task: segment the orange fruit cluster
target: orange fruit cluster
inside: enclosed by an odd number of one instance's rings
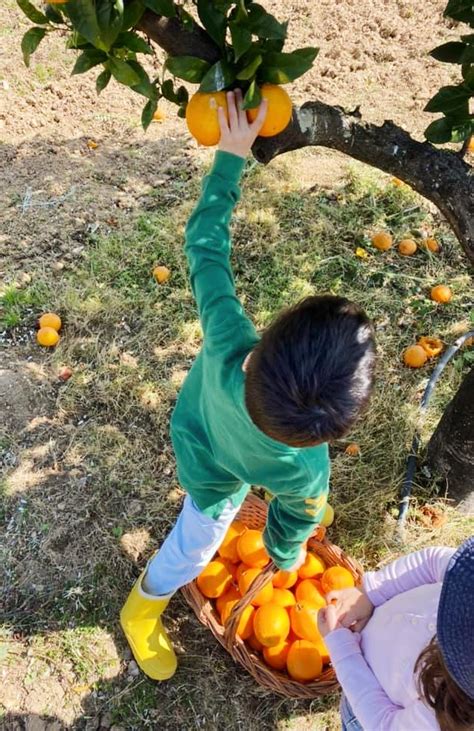
[[[48,312],[43,314],[39,319],[39,328],[37,332],[36,337],[38,344],[47,347],[53,347],[60,341],[59,331],[62,326],[61,318],[55,313]]]
[[[422,367],[428,360],[437,356],[443,351],[443,343],[438,337],[432,337],[424,336],[419,338],[417,344],[408,346],[403,353],[403,361],[408,367],[415,368]]]
[[[209,93],[197,92],[191,98],[186,108],[186,120],[189,131],[200,145],[212,146],[218,143],[220,139],[220,130],[218,114],[218,108],[222,106],[228,119],[227,100],[226,93],[222,91]],[[291,120],[292,112],[292,103],[288,94],[280,85],[264,84],[260,90],[263,99],[268,101],[267,113],[262,127],[259,134],[264,137],[274,136],[285,129]],[[247,110],[248,121],[254,121],[258,113],[258,108]]]
[[[402,238],[397,247],[399,253],[403,256],[410,256],[416,253],[418,246],[428,250],[433,253],[437,253],[440,248],[439,244],[435,238],[426,238],[419,242],[419,244],[412,238]],[[380,251],[388,251],[393,245],[394,241],[391,233],[384,231],[375,232],[371,237],[372,245]]]
[[[318,628],[318,611],[327,604],[325,596],[330,591],[354,586],[353,575],[343,566],[327,566],[319,556],[308,551],[304,564],[296,571],[277,571],[273,577],[266,582],[240,616],[236,633],[254,653],[260,654],[265,663],[274,670],[285,672],[293,679],[302,683],[312,681],[319,677],[330,660],[328,652]],[[264,545],[262,531],[248,528],[241,522],[237,520],[230,526],[217,554],[196,580],[202,594],[214,602],[214,608],[223,626],[228,622],[233,609],[270,561]]]

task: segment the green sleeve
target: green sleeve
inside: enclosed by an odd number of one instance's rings
[[[308,474],[303,487],[301,483],[302,477],[297,477],[294,485],[289,480],[284,487],[276,487],[268,486],[274,496],[269,506],[266,527],[264,533],[264,542],[270,557],[280,569],[287,570],[294,564],[298,557],[301,546],[309,537],[324,515],[329,487],[329,459],[326,466],[315,476]]]
[[[208,344],[226,334],[228,339],[229,327],[235,327],[237,321],[248,322],[241,304],[236,295],[234,281],[230,263],[231,240],[229,226],[233,210],[240,197],[239,181],[245,163],[244,159],[229,153],[218,151],[214,163],[209,175],[204,178],[201,197],[187,224],[185,250],[189,264],[192,289],[196,300],[204,336],[204,342]]]

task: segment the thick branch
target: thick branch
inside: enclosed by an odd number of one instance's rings
[[[196,23],[188,28],[183,26],[182,22],[178,17],[168,18],[157,15],[147,10],[142,17],[137,27],[141,30],[171,56],[192,55],[198,57],[211,63],[215,63],[220,57],[220,51],[206,32]]]
[[[347,113],[342,108],[329,106],[321,102],[308,102],[294,112],[292,123],[284,132],[274,138],[258,138],[253,148],[253,153],[258,160],[265,163],[285,152],[311,145],[317,145],[335,149],[401,179],[423,196],[433,202],[448,221],[470,261],[474,265],[474,170],[454,152],[438,149],[426,142],[422,143],[415,140],[405,131],[390,121],[386,121],[380,126],[362,122],[358,113]]]

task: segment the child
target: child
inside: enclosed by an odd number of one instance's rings
[[[266,549],[279,569],[298,567],[306,559],[303,545],[325,513],[329,477],[328,440],[345,435],[369,400],[375,356],[373,336],[368,318],[357,306],[343,298],[327,295],[308,298],[283,314],[259,337],[237,298],[229,262],[230,246],[229,221],[240,194],[238,185],[246,157],[265,118],[266,106],[263,102],[256,120],[250,125],[243,110],[241,93],[228,93],[228,122],[223,109],[218,110],[222,137],[211,173],[205,178],[201,198],[187,225],[185,250],[204,335],[203,347],[183,386],[171,421],[171,435],[177,462],[178,478],[187,494],[177,523],[134,587],[121,613],[121,624],[139,666],[153,679],[164,680],[172,676],[177,666],[173,650],[160,618],[173,593],[198,575],[215,554],[252,483],[265,487],[272,495],[264,537]]]
[[[466,731],[474,729],[474,537],[470,537],[457,551],[449,548],[428,548],[399,559],[378,571],[364,574],[362,591],[351,589],[331,592],[327,597],[334,602],[319,614],[319,625],[344,694],[341,703],[342,731]]]

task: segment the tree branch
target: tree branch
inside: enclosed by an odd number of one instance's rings
[[[137,27],[160,46],[168,54],[172,56],[191,55],[207,61],[212,64],[219,60],[221,55],[219,50],[205,30],[195,23],[188,28],[184,26],[182,20],[178,17],[169,18],[157,15],[148,9],[143,15]]]
[[[270,138],[258,138],[253,148],[254,157],[261,162],[267,163],[275,157],[288,151],[312,145],[322,146],[337,150],[403,180],[424,197],[433,202],[448,221],[470,261],[474,266],[474,170],[454,152],[439,149],[426,142],[422,143],[415,140],[404,130],[388,120],[379,126],[361,121],[358,111],[349,114],[339,107],[334,107],[316,101],[307,103],[294,111],[292,122],[280,135]]]

